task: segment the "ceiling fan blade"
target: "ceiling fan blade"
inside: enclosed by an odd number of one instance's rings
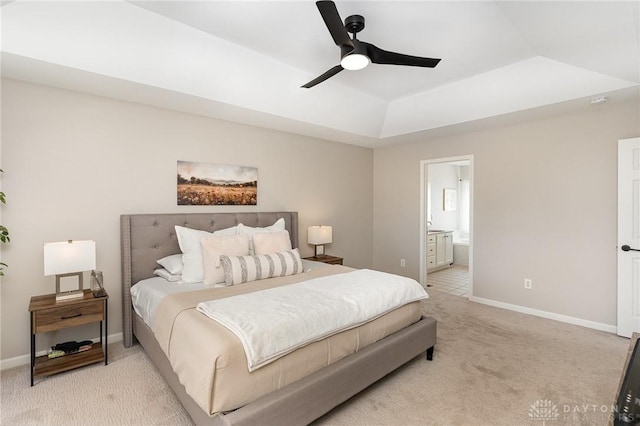
[[[319,11],[336,45],[340,47],[347,47],[354,48],[354,45],[350,38],[342,20],[333,1],[317,1],[316,4]]]
[[[302,86],[300,87],[303,88],[310,88],[332,77],[344,69],[341,65],[337,65],[335,66],[318,77]]]
[[[396,53],[383,50],[371,44],[360,41],[360,43],[366,46],[367,53],[371,61],[371,62],[379,64],[387,64],[411,66],[426,67],[434,68],[439,63],[441,59],[420,57]]]

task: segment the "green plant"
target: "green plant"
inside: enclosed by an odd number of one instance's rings
[[[9,231],[4,225],[0,225],[0,243],[6,243],[10,242]],[[9,266],[3,262],[0,262],[0,276],[4,276],[4,268]],[[5,193],[0,191],[0,202],[4,205],[6,202],[6,198]],[[2,169],[0,169],[0,173],[4,173]]]

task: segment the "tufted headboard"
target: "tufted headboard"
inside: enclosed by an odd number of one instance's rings
[[[298,221],[297,212],[247,212],[245,213],[194,213],[172,214],[146,214],[122,215],[120,219],[121,229],[121,247],[123,318],[123,335],[125,347],[129,347],[133,344],[132,323],[132,310],[130,290],[131,286],[143,279],[152,277],[154,269],[158,267],[156,260],[168,255],[181,253],[175,231],[176,225],[213,232],[213,231],[234,226],[240,223],[253,227],[264,227],[272,225],[277,219],[284,218],[285,222],[285,228],[289,232],[293,248],[298,247]]]

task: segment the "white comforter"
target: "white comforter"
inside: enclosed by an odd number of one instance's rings
[[[408,303],[427,298],[427,292],[413,279],[371,270],[358,270],[352,272],[314,279],[300,283],[197,304],[197,310],[231,330],[241,341],[247,356],[249,371],[253,371],[302,346],[367,322]]]

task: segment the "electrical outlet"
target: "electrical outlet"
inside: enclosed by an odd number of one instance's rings
[[[524,279],[524,288],[527,289],[532,289],[532,280],[530,279]]]
[[[406,267],[406,260],[404,259],[400,259],[400,266],[402,267]]]

